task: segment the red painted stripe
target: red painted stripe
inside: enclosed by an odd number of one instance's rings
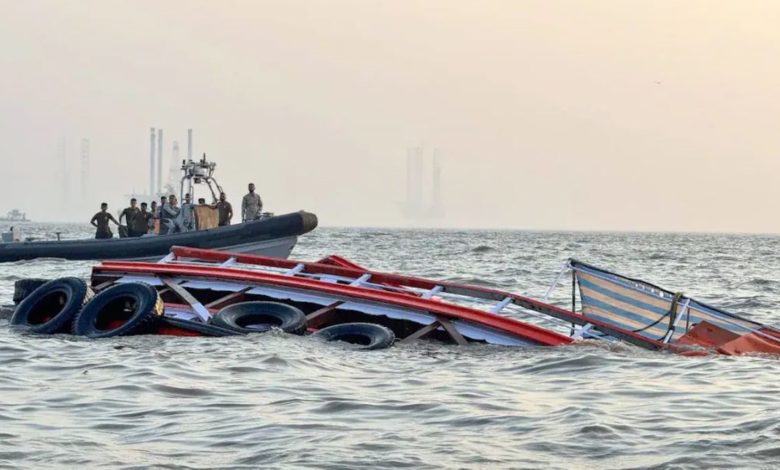
[[[321,292],[337,296],[378,302],[421,311],[426,311],[439,315],[463,320],[490,327],[542,345],[555,346],[572,343],[571,338],[549,330],[513,319],[457,305],[447,304],[436,301],[391,292],[372,290],[357,287],[320,282],[320,281],[238,269],[187,265],[172,265],[137,262],[112,262],[103,263],[92,269],[95,272],[144,273],[150,274],[215,278],[240,282],[255,282]]]
[[[358,264],[337,255],[330,255],[318,261],[315,263],[347,268],[365,273],[371,271]],[[398,288],[402,288],[400,284],[384,282],[379,284],[384,286]],[[408,295],[416,295],[414,292],[407,292]]]
[[[336,266],[349,268],[357,270],[366,271],[366,269],[356,263],[337,255],[330,255],[316,262],[319,264],[332,265]]]

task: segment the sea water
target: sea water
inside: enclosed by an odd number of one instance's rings
[[[0,467],[242,468],[668,468],[774,468],[780,456],[780,360],[763,357],[683,357],[621,345],[598,344],[530,349],[477,345],[462,347],[420,342],[369,352],[279,333],[223,338],[189,338],[141,336],[92,341],[70,336],[34,337],[11,333],[2,319],[0,333]],[[410,230],[320,228],[301,238],[291,257],[310,261],[334,252],[373,269],[490,286],[541,298],[566,259],[571,257],[655,283],[764,322],[780,324],[780,237],[751,235]],[[92,262],[39,260],[0,265],[0,304],[12,301],[13,281],[27,277],[88,276]],[[89,232],[74,226],[29,225],[24,230],[38,236],[90,236]],[[562,283],[550,300],[566,307],[570,301],[570,287]]]

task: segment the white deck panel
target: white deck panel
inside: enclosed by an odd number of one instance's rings
[[[120,277],[115,281],[118,283],[125,283],[140,282],[148,284],[154,286],[162,286],[163,284],[161,280],[155,276],[147,275],[128,275]]]
[[[409,321],[423,325],[428,325],[436,320],[436,316],[431,314],[404,308],[388,306],[377,303],[356,301],[346,301],[336,310],[351,310],[370,315],[383,316],[393,319]],[[484,341],[491,344],[511,346],[525,346],[531,343],[511,335],[505,334],[491,328],[481,326],[461,320],[451,320],[453,325],[463,336],[473,340]],[[249,290],[247,294],[260,295],[280,300],[311,303],[324,306],[330,305],[341,299],[336,296],[324,295],[296,289],[287,289],[261,286]],[[181,284],[185,288],[217,291],[222,292],[236,292],[245,288],[245,284],[234,282],[211,280],[186,280]],[[197,319],[197,315],[191,309],[178,307],[166,307],[165,315],[189,320]],[[156,286],[161,286],[162,282],[154,276],[129,275],[121,277],[116,281],[121,283],[134,282],[143,282]]]

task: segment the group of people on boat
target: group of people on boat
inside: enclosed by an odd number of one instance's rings
[[[101,203],[101,210],[93,216],[90,222],[96,229],[95,239],[102,239],[112,238],[113,234],[108,223],[112,222],[120,228],[120,233],[125,230],[128,237],[139,237],[149,234],[158,234],[162,235],[185,232],[198,229],[199,208],[209,208],[217,211],[217,226],[225,226],[230,225],[233,215],[233,209],[224,192],[221,192],[218,200],[211,204],[206,204],[205,198],[199,198],[197,204],[192,203],[190,194],[185,194],[183,203],[179,207],[176,195],[162,196],[158,205],[157,201],[152,201],[150,208],[146,202],[142,202],[139,209],[136,198],[130,199],[130,206],[124,209],[120,214],[118,220],[108,211],[108,203]],[[243,197],[241,211],[242,223],[260,218],[263,205],[261,197],[255,192],[255,185],[251,182],[248,186],[248,193]],[[126,225],[121,225],[124,217]]]

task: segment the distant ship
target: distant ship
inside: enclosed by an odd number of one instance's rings
[[[18,209],[14,209],[7,213],[5,217],[0,217],[0,222],[29,222],[30,220],[26,218],[26,213],[22,212],[21,213]]]

